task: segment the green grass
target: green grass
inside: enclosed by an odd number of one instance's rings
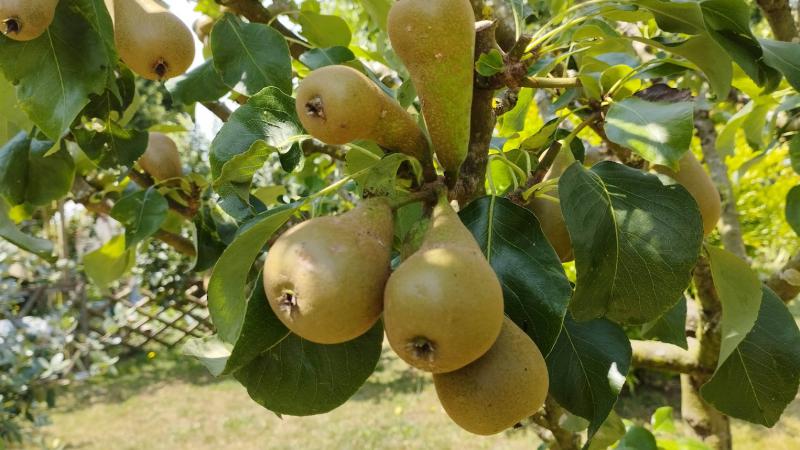
[[[200,365],[185,357],[160,355],[153,359],[142,358],[122,364],[120,375],[72,389],[51,414],[53,423],[41,431],[48,446],[63,445],[69,449],[102,450],[149,449],[235,450],[261,448],[284,449],[535,449],[540,441],[530,428],[513,430],[497,436],[481,437],[470,435],[451,423],[438,403],[429,376],[408,368],[389,352],[385,352],[380,369],[347,404],[328,414],[301,418],[289,417],[279,418],[251,401],[242,387],[231,379],[215,380]],[[800,398],[793,403],[780,423],[772,430],[735,421],[733,428],[736,449],[796,450],[800,440]],[[652,388],[636,390],[636,398],[624,395],[617,407],[623,417],[638,417],[644,421],[659,406],[669,402],[677,407],[678,397],[674,383],[663,379],[647,379]]]

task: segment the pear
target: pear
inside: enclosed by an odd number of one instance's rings
[[[151,80],[165,80],[184,73],[194,61],[195,47],[194,39],[190,30],[179,18],[170,12],[161,4],[153,0],[105,0],[114,21],[116,46],[122,60],[138,75]]]
[[[356,208],[340,216],[315,218],[296,225],[280,236],[269,250],[264,266],[264,286],[271,308],[282,322],[294,333],[307,340],[322,344],[334,344],[349,341],[365,333],[375,324],[381,314],[383,289],[390,272],[390,256],[393,237],[393,213],[385,198],[374,198],[361,202]]]
[[[450,418],[462,428],[474,434],[489,435],[504,431],[537,412],[543,405],[549,389],[549,377],[544,358],[535,343],[511,319],[505,318],[499,337],[487,353],[472,363],[456,371],[433,376],[436,392],[441,403]]]
[[[425,371],[440,373],[456,370],[474,361],[488,350],[497,338],[503,321],[503,293],[496,275],[477,243],[448,203],[442,200],[433,210],[430,228],[426,233],[419,249],[399,266],[389,279],[384,295],[384,326],[390,345],[401,358],[411,365]]]
[[[0,31],[11,39],[19,41],[27,41],[35,39],[43,34],[53,21],[58,0],[0,0]]]
[[[145,152],[137,162],[142,169],[153,177],[154,180],[159,181],[183,177],[183,171],[179,152],[175,143],[172,139],[162,133],[152,132],[149,135],[148,145]]]
[[[703,221],[704,234],[708,235],[713,231],[721,215],[722,208],[720,195],[708,173],[704,169],[693,153],[689,150],[679,162],[679,171],[675,172],[667,166],[653,165],[652,170],[660,174],[669,176],[683,186],[692,195],[699,207]]]
[[[360,72],[350,67],[341,65],[332,65],[315,70],[300,83],[297,92],[296,109],[301,122],[308,132],[317,139],[331,145],[342,145],[359,139],[370,140],[385,148],[415,157],[426,166],[433,166],[429,163],[432,159],[427,138],[422,131],[414,118],[393,99],[388,96],[371,80]]]
[[[570,236],[562,212],[560,204],[550,199],[541,197],[532,197],[527,205],[537,218],[544,234],[562,262],[567,262],[574,259],[573,251]],[[561,149],[542,181],[552,180],[560,177],[569,166],[575,161],[567,149]],[[558,199],[558,191],[557,187],[545,193],[549,196]]]
[[[399,0],[391,7],[388,18],[388,32],[393,48],[407,68],[420,99],[423,113],[435,153],[444,170],[450,184],[454,181],[467,154],[470,137],[470,124],[473,83],[475,40],[475,16],[469,0]]]

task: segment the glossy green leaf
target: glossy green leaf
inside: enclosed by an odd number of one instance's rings
[[[98,129],[82,127],[75,128],[73,132],[76,142],[84,153],[100,167],[105,168],[131,167],[144,153],[147,147],[149,134],[145,131],[124,128],[115,122],[108,122],[103,129]]]
[[[590,421],[589,438],[599,429],[610,413],[625,382],[631,359],[631,348],[629,340],[621,327],[605,319],[598,319],[586,322],[577,322],[568,314],[565,318],[561,333],[554,347],[546,359],[550,382],[550,392],[561,406],[569,411]]]
[[[141,190],[120,199],[111,210],[111,216],[125,226],[125,246],[134,247],[140,242],[156,233],[160,228],[166,219],[169,208],[166,198],[153,187]]]
[[[230,356],[231,352],[231,346],[220,339],[215,335],[199,338],[190,338],[182,348],[182,354],[194,357],[204,365],[214,377],[221,375]]]
[[[18,229],[15,223],[9,216],[9,212],[11,207],[4,198],[0,195],[0,237],[23,250],[30,252],[46,260],[51,262],[55,261],[53,243],[47,240],[34,237],[24,233]]]
[[[658,25],[662,30],[675,33],[696,34],[702,33],[704,30],[703,16],[697,3],[689,2],[680,2],[657,0],[636,0],[635,4],[645,8],[653,14]]]
[[[696,203],[689,193],[680,185],[664,186],[657,177],[613,162],[599,162],[589,171],[579,164],[572,164],[560,178],[559,189],[562,210],[571,237],[576,259],[577,282],[570,309],[577,320],[586,320],[603,316],[622,323],[642,323],[654,320],[673,307],[689,284],[691,272],[698,258],[703,237],[700,213]]]
[[[476,71],[481,75],[487,77],[500,73],[505,69],[503,58],[498,49],[493,49],[487,53],[481,54],[476,64]]]
[[[612,104],[606,117],[605,130],[610,140],[634,151],[651,163],[667,166],[677,170],[680,160],[689,148],[694,131],[693,116],[694,102],[651,102],[636,98],[627,98]]]
[[[621,450],[658,450],[658,446],[655,438],[651,432],[642,426],[636,425],[632,425],[626,432],[618,444],[614,449]]]
[[[800,186],[793,186],[787,194],[785,210],[785,217],[787,222],[798,236],[800,236]]]
[[[223,82],[232,89],[244,95],[251,96],[271,85],[286,93],[292,93],[292,79],[291,58],[285,38],[277,31],[268,25],[257,23],[245,23],[232,14],[225,14],[215,25],[211,33],[210,40],[213,56],[213,63]]]
[[[591,441],[587,443],[584,447],[587,450],[606,450],[624,436],[626,431],[624,423],[617,413],[612,409],[608,416],[593,436]]]
[[[783,411],[796,397],[800,380],[800,331],[794,318],[783,302],[768,288],[764,287],[760,311],[754,327],[726,361],[716,371],[712,377],[700,390],[702,397],[718,410],[732,417],[771,427],[778,421]]]
[[[763,50],[764,59],[769,65],[778,70],[785,76],[787,80],[796,90],[800,90],[800,43],[794,42],[785,42],[768,39],[758,39],[761,45]]]
[[[789,143],[789,152],[791,163],[795,173],[800,174],[800,134],[793,137]]]
[[[677,304],[657,319],[647,323],[642,326],[642,334],[644,338],[672,344],[688,350],[686,331],[686,326],[687,304],[686,298],[682,297]]]
[[[13,206],[25,203],[37,206],[44,205],[64,197],[69,191],[72,185],[75,174],[75,164],[70,154],[63,148],[48,156],[54,142],[31,139],[26,133],[21,132],[0,149],[0,194],[5,196]]]
[[[301,63],[314,70],[327,66],[340,64],[355,60],[356,58],[352,51],[345,47],[333,47],[329,48],[314,48],[300,55],[299,59]]]
[[[209,102],[218,100],[226,94],[230,89],[223,81],[220,74],[217,71],[214,65],[213,59],[209,59],[199,66],[180,76],[167,81],[166,86],[171,94],[174,101],[187,105],[197,102]]]
[[[347,24],[341,17],[330,15],[324,15],[308,11],[304,11],[298,14],[297,20],[302,29],[302,35],[317,47],[334,47],[338,46],[345,47],[349,46],[352,37],[351,32]]]
[[[105,291],[112,283],[118,280],[128,273],[134,267],[136,256],[135,248],[127,248],[125,244],[125,239],[124,235],[119,235],[111,239],[98,249],[83,256],[83,261],[84,271],[91,281]]]
[[[388,14],[392,4],[392,0],[360,0],[359,2],[368,13],[373,22],[375,22],[379,28],[385,32],[387,29],[387,24]]]
[[[716,97],[721,99],[726,98],[729,94],[733,77],[732,59],[718,43],[706,32],[689,38],[683,42],[671,44],[665,44],[655,40],[647,39],[636,39],[686,59],[699,69],[707,79],[712,90]]]
[[[291,334],[262,353],[247,365],[234,373],[234,377],[246,387],[251,398],[264,407],[278,414],[304,416],[328,412],[343,404],[357,391],[374,371],[381,354],[383,338],[383,326],[379,323],[359,338],[342,344],[328,345],[315,344]],[[265,301],[254,305],[269,310]]]
[[[505,305],[505,313],[531,337],[543,353],[547,355],[559,336],[572,289],[558,257],[542,232],[538,221],[532,212],[515,204],[506,198],[487,196],[473,201],[460,214],[461,219],[472,233],[487,257],[502,285]]]
[[[0,68],[7,79],[15,84],[20,107],[37,126],[52,140],[58,140],[67,130],[78,114],[89,101],[89,95],[102,93],[117,63],[116,55],[110,52],[106,44],[111,32],[111,22],[102,0],[75,0],[59,3],[53,24],[37,39],[26,42],[15,41],[0,35]]]
[[[210,161],[213,178],[218,178],[221,174],[224,165],[236,156],[249,151],[255,141],[260,140],[280,150],[285,150],[293,144],[292,138],[304,132],[296,115],[294,99],[285,94],[275,87],[269,87],[250,98],[247,103],[236,110],[222,128],[212,142],[210,152]]]
[[[721,333],[721,345],[718,367],[724,363],[753,327],[759,314],[760,305],[762,300],[762,288],[758,274],[751,269],[748,263],[740,259],[735,255],[723,249],[710,246],[705,246],[710,260],[710,264],[714,286],[722,306]]]
[[[246,284],[248,274],[255,260],[271,236],[291,217],[295,210],[295,205],[285,205],[266,212],[254,218],[242,227],[234,240],[223,253],[214,268],[208,287],[208,304],[212,319],[221,339],[232,344],[236,342],[245,319],[247,300]]]

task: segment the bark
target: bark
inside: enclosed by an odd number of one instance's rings
[[[708,370],[699,364],[698,356],[699,348],[698,342],[693,339],[689,339],[689,350],[685,350],[679,347],[665,343],[653,341],[644,341],[632,340],[632,363],[635,367],[640,368],[665,372],[687,373],[694,374],[708,372]]]
[[[788,302],[796,298],[800,292],[800,252],[791,258],[781,269],[772,275],[767,282],[768,287],[772,289],[784,302]]]
[[[720,194],[722,203],[722,213],[718,227],[724,247],[744,260],[748,260],[743,240],[735,196],[732,184],[728,174],[728,168],[724,160],[716,150],[717,133],[708,112],[704,110],[698,110],[695,117],[695,127],[700,138],[704,159],[709,169],[711,177]]]
[[[776,39],[782,41],[791,41],[798,37],[798,29],[793,16],[789,0],[757,0],[758,5],[766,18]]]

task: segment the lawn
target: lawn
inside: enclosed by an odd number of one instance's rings
[[[348,403],[329,414],[302,418],[292,417],[279,418],[252,402],[243,388],[230,379],[215,380],[198,364],[187,358],[169,354],[157,355],[151,359],[143,357],[121,365],[120,376],[74,388],[51,413],[52,424],[41,430],[45,441],[50,447],[61,445],[68,449],[103,450],[130,449],[159,449],[226,450],[269,448],[275,449],[535,449],[540,441],[531,429],[513,430],[491,438],[470,435],[451,423],[439,405],[429,376],[407,368],[389,352],[385,352],[380,369]],[[736,449],[795,450],[800,447],[800,397],[790,407],[780,424],[771,430],[735,421],[733,429]],[[658,389],[638,389],[636,402],[627,394],[617,406],[623,416],[638,415],[645,419],[665,398]],[[677,398],[667,385],[668,398],[674,403]]]

